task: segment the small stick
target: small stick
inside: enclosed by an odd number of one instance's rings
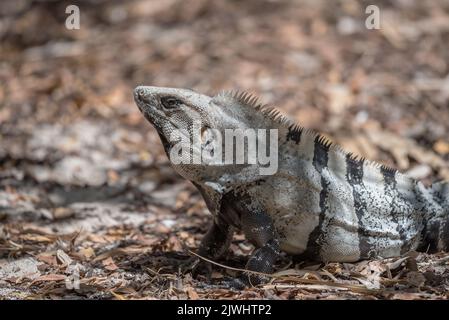
[[[378,290],[369,289],[364,286],[353,285],[316,280],[298,278],[300,279],[294,279],[294,281],[298,281],[302,283],[309,284],[326,285],[336,287],[344,288],[356,291],[360,291],[372,293],[378,293]],[[221,264],[209,259],[202,256],[190,250],[188,250],[189,253],[205,261],[223,268],[235,271],[242,272],[246,272],[260,275],[265,276],[272,278],[281,278],[284,276],[280,276],[272,274],[268,274],[260,272],[244,269],[232,267]]]
[[[227,269],[240,272],[243,272],[256,274],[264,276],[273,277],[278,277],[271,274],[264,273],[250,270],[239,268],[232,267],[221,264],[209,259],[202,256],[190,250],[188,250],[189,253],[201,259],[210,263],[221,267]]]

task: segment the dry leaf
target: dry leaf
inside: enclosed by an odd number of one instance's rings
[[[31,284],[33,284],[37,282],[56,281],[61,281],[66,279],[66,276],[62,274],[49,274],[47,275],[43,275],[33,280]]]
[[[387,264],[387,265],[390,270],[394,270],[401,266],[402,263],[408,259],[410,258],[408,257],[402,257],[404,258],[400,258],[395,261],[392,262]]]
[[[25,241],[41,242],[45,242],[49,243],[54,241],[53,240],[47,237],[39,235],[33,234],[23,234],[25,235],[21,235],[20,238]]]
[[[411,271],[407,273],[406,278],[407,282],[411,285],[416,287],[420,287],[424,284],[426,280],[425,276],[421,273],[416,271]]]
[[[72,263],[72,259],[62,250],[58,249],[60,250],[57,250],[56,255],[57,258],[60,263],[66,266],[70,265]]]
[[[53,215],[53,219],[57,220],[62,219],[68,218],[74,215],[74,210],[64,207],[59,207],[55,209],[52,214]]]
[[[189,201],[191,197],[190,192],[184,191],[180,191],[182,192],[179,192],[176,198],[175,207],[176,209],[180,209],[181,208]]]
[[[114,292],[114,291],[111,290],[110,293],[118,300],[127,300],[124,296]]]
[[[102,263],[105,268],[106,269],[110,271],[114,271],[118,269],[118,268],[113,259],[111,258],[113,257],[108,257],[108,258],[102,261]]]
[[[199,298],[199,296],[195,290],[191,287],[188,287],[185,289],[188,295],[189,299],[194,300],[198,300]]]
[[[44,263],[52,266],[56,266],[57,264],[56,255],[55,257],[54,253],[39,253],[36,258],[40,261]]]
[[[102,244],[110,242],[106,240],[104,236],[94,234],[90,234],[87,236],[87,240],[91,241],[95,243],[100,243]]]
[[[436,142],[433,147],[435,151],[441,155],[444,155],[449,154],[449,143],[446,142],[442,140],[440,140]]]
[[[119,174],[115,171],[113,170],[109,170],[107,173],[109,182],[114,183],[118,181],[120,177],[119,178]]]
[[[274,273],[273,276],[277,277],[288,276],[295,276],[302,277],[306,275],[306,274],[310,274],[312,272],[309,270],[300,270],[292,269],[289,269],[280,271]]]
[[[397,293],[392,296],[391,299],[406,300],[414,300],[421,299],[421,295],[420,293],[416,293],[400,292],[402,293]]]
[[[84,248],[79,251],[79,255],[80,254],[86,258],[87,259],[89,259],[95,256],[95,253],[93,249],[91,248],[93,247],[87,247],[89,248]]]
[[[176,251],[182,251],[183,249],[182,245],[178,238],[175,236],[170,236],[170,237],[167,241],[167,245],[169,249],[169,250]]]
[[[222,273],[215,271],[213,271],[211,275],[211,279],[222,279],[224,277]]]

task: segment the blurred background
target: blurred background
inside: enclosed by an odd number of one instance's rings
[[[114,289],[122,271],[142,265],[138,259],[146,259],[147,265],[167,265],[168,253],[182,252],[184,244],[195,249],[210,220],[198,191],[171,171],[155,130],[144,120],[132,99],[132,89],[138,85],[185,87],[210,95],[233,89],[250,91],[305,127],[321,131],[348,150],[399,169],[427,183],[449,177],[449,2],[408,0],[389,1],[261,0],[202,0],[58,1],[2,0],[0,6],[0,259],[0,297],[26,297],[32,292],[42,294],[67,294],[57,277],[68,264],[80,263],[86,286],[98,285],[92,294],[88,289],[81,294],[109,298],[119,293]],[[121,287],[126,295],[136,297],[136,287],[149,279],[141,267],[139,273]],[[380,29],[366,29],[366,6],[375,4],[380,10]],[[66,7],[73,4],[80,9],[80,29],[66,29]],[[237,257],[248,253],[252,248],[239,235],[231,250]],[[166,278],[146,295],[168,298]],[[97,283],[91,279],[104,274],[112,277]],[[22,284],[34,281],[34,287],[25,290]],[[60,250],[70,258],[61,264]],[[181,290],[188,297],[195,297],[196,292]]]

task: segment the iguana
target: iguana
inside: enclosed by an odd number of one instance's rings
[[[213,224],[203,239],[198,254],[214,260],[224,254],[229,246],[234,230],[241,229],[247,238],[256,248],[247,262],[246,269],[263,273],[272,273],[274,264],[282,252],[299,257],[326,262],[350,262],[377,257],[387,258],[401,255],[413,250],[432,252],[439,251],[449,251],[449,183],[441,182],[428,187],[389,167],[372,162],[348,153],[319,134],[303,128],[289,120],[274,109],[259,103],[257,98],[245,92],[221,93],[212,97],[187,89],[140,86],[134,90],[134,100],[145,117],[156,129],[175,170],[182,176],[192,182],[201,193],[213,217]],[[263,166],[259,163],[234,164],[230,163],[215,164],[206,156],[201,163],[180,163],[174,160],[173,148],[181,146],[194,153],[202,149],[211,156],[216,151],[223,150],[223,139],[218,139],[217,133],[223,132],[227,129],[269,129],[277,131],[277,156],[278,166],[276,172],[268,175],[259,173]],[[192,145],[195,124],[200,121],[199,143]],[[248,278],[254,285],[263,279],[256,275]]]

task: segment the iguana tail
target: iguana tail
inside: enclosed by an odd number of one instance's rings
[[[427,250],[423,247],[424,251],[433,252],[444,251],[449,252],[449,181],[434,184],[428,189],[429,193],[428,192],[429,199],[426,210],[426,218],[425,229],[423,233],[422,246],[427,246]]]

